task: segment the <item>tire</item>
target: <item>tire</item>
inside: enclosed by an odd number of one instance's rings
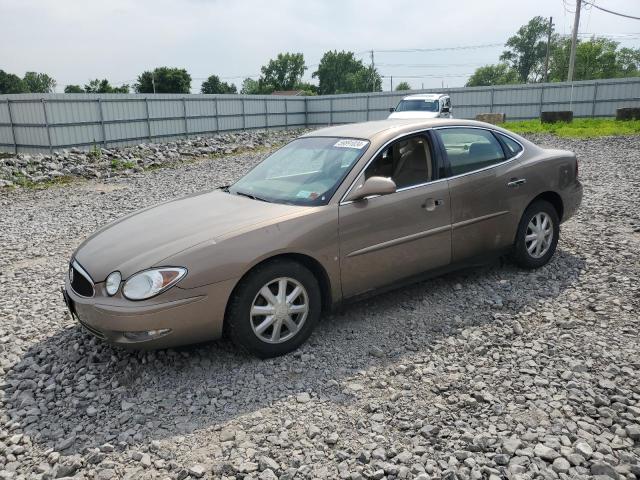
[[[296,349],[308,339],[319,319],[321,312],[321,294],[317,279],[306,267],[294,261],[283,259],[277,259],[256,267],[242,280],[232,295],[225,321],[225,328],[228,335],[237,347],[261,358],[270,358],[285,354]],[[285,297],[290,297],[299,292],[296,297],[291,299],[290,303],[280,295],[284,284]],[[265,288],[269,289],[271,295],[267,292]]]
[[[554,255],[559,237],[559,217],[553,205],[543,200],[537,200],[526,209],[522,217],[517,231],[514,255],[514,260],[518,266],[528,269],[535,269],[546,265]],[[545,220],[551,223],[550,228],[544,228]],[[551,234],[551,238],[547,238],[547,231]],[[544,226],[540,231],[538,224]],[[535,234],[539,237],[532,239]]]

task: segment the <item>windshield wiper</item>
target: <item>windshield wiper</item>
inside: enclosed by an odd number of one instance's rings
[[[252,199],[269,203],[269,200],[256,196],[252,194],[246,193],[247,192],[236,191],[235,194],[238,195],[247,197]]]

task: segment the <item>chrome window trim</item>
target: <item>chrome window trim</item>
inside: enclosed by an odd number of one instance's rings
[[[386,148],[392,143],[404,137],[421,133],[425,133],[431,130],[437,130],[457,128],[476,129],[485,130],[495,134],[500,134],[512,140],[522,147],[519,153],[499,163],[468,172],[423,183],[397,189],[395,193],[401,192],[459,178],[501,166],[517,159],[524,154],[525,148],[523,144],[509,135],[497,130],[491,128],[479,126],[455,125],[448,126],[430,127],[426,129],[421,129],[405,133],[397,136],[387,142],[377,150],[360,172],[340,200],[339,206],[347,205],[355,202],[353,201],[345,201],[346,196],[350,193],[354,186],[373,160]],[[377,195],[366,198],[370,199],[379,197],[381,195]]]
[[[87,280],[91,283],[92,287],[93,294],[90,296],[85,296],[74,290],[72,285],[70,284],[73,291],[79,296],[86,298],[93,298],[95,295],[95,283],[92,279],[90,275],[84,269],[74,258],[70,265]]]

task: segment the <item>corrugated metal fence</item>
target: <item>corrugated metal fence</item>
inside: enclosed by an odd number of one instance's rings
[[[381,92],[310,97],[238,95],[180,95],[166,94],[148,95],[126,94],[25,94],[0,96],[0,151],[11,152],[51,151],[75,146],[88,147],[94,144],[108,146],[165,141],[192,136],[247,129],[307,127],[382,119],[387,117],[390,108],[409,92]],[[537,118],[542,110],[573,110],[576,117],[612,117],[618,107],[640,106],[640,78],[606,80],[488,87],[433,89],[427,91],[451,94],[454,117],[473,118],[477,113],[504,112],[510,120]]]

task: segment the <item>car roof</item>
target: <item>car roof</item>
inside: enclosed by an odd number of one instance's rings
[[[493,125],[482,122],[471,120],[440,118],[434,118],[430,119],[391,119],[339,125],[322,128],[315,130],[304,135],[306,137],[341,137],[385,141],[390,138],[417,130],[447,126],[473,126],[487,128],[502,131],[502,129]]]
[[[403,100],[420,99],[429,99],[433,100],[448,96],[447,94],[437,93],[424,93],[420,94],[415,94],[404,97]]]

